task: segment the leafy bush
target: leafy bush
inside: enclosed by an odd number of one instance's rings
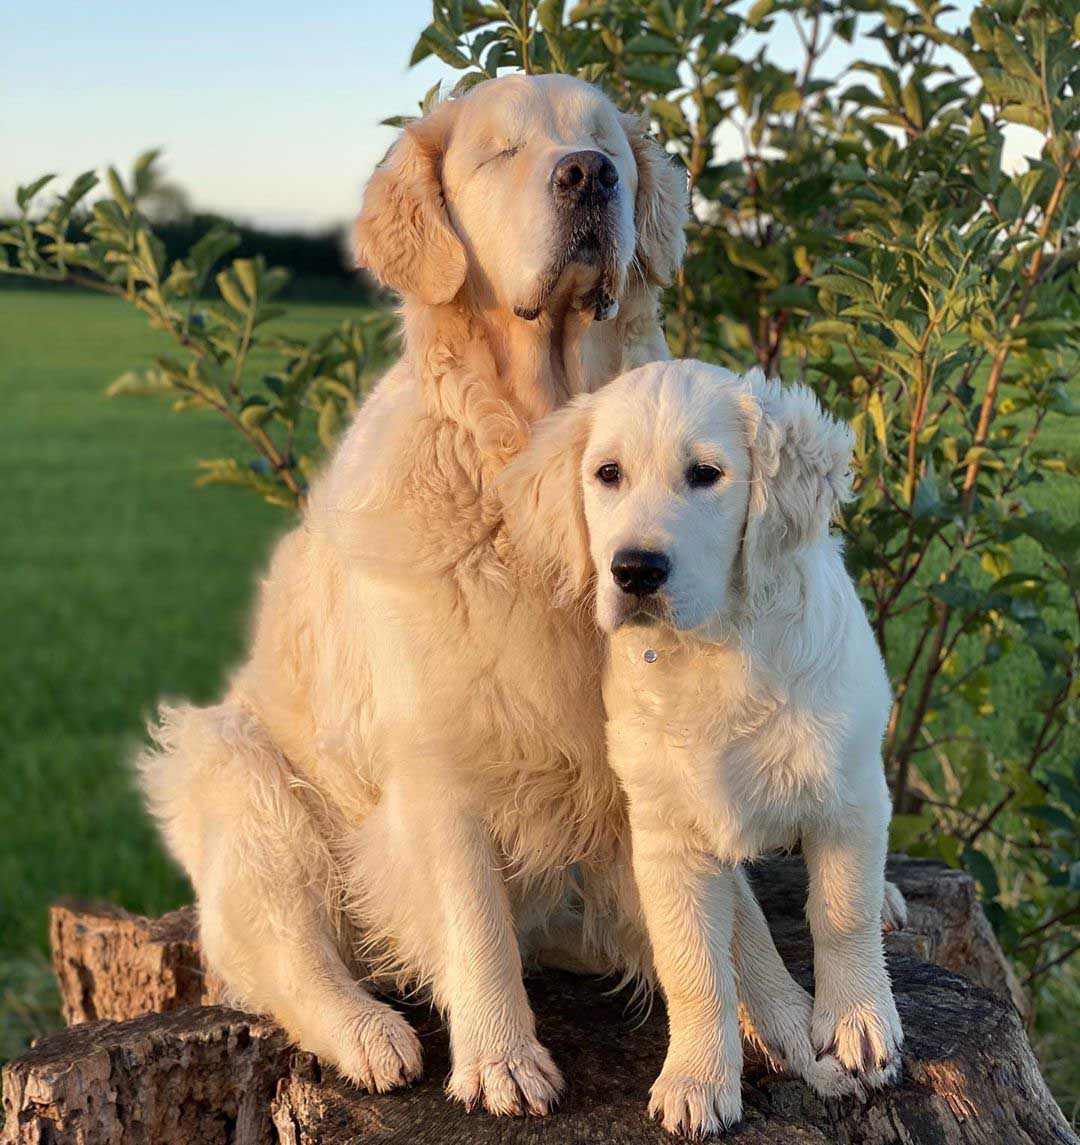
[[[34,198],[52,181],[49,175],[16,190],[20,218],[0,229],[0,273],[32,280],[75,283],[122,298],[145,313],[151,325],[166,332],[176,344],[175,355],[159,355],[150,366],[130,371],[111,383],[108,394],[161,393],[174,398],[174,409],[210,409],[228,419],[243,440],[243,455],[201,460],[199,483],[224,483],[247,487],[275,505],[300,506],[315,460],[307,449],[316,442],[328,448],[342,420],[354,413],[375,370],[387,359],[392,322],[385,312],[375,312],[345,323],[308,342],[264,332],[266,325],[286,312],[272,303],[290,277],[282,268],[267,268],[264,257],[236,258],[214,275],[214,267],[241,243],[241,235],[223,227],[212,228],[192,245],[186,257],[169,262],[164,243],[138,207],[156,185],[156,152],[147,152],[136,163],[128,184],[111,167],[107,173],[108,194],[94,202],[88,222],[74,215],[99,181],[92,172],[85,173],[39,217],[32,216]],[[217,296],[206,296],[212,274]]]
[[[976,7],[964,29],[940,2],[758,0],[748,11],[726,0],[612,0],[583,4],[438,0],[412,60],[435,54],[471,84],[504,68],[570,71],[603,84],[623,107],[638,107],[688,170],[694,208],[686,263],[666,305],[672,352],[744,367],[751,361],[812,385],[857,430],[856,497],[844,517],[849,559],[892,674],[896,696],[884,755],[895,798],[896,845],[970,868],[996,925],[1030,985],[1078,989],[1061,967],[1080,944],[1080,771],[1075,758],[1080,585],[1079,462],[1058,426],[1076,412],[1068,389],[1080,360],[1077,215],[1080,203],[1080,2],[997,0]],[[84,277],[128,299],[174,337],[181,352],[113,386],[167,391],[182,405],[210,406],[234,422],[255,462],[230,457],[205,463],[208,479],[234,481],[290,505],[302,500],[309,463],[292,452],[301,416],[312,415],[326,438],[359,397],[388,332],[382,317],[344,327],[309,345],[262,336],[281,277],[256,260],[238,260],[216,276],[220,300],[203,303],[198,293],[231,240],[209,235],[171,268],[137,208],[141,164],[130,188],[109,172],[111,194],[95,203],[87,243],[68,242],[65,225],[93,179],[86,175],[40,219],[31,213],[41,182],[19,191],[21,218],[0,234],[13,274],[60,279]],[[796,29],[803,57],[793,68],[769,58],[769,38],[784,20]],[[1034,158],[1014,171],[1002,166],[1008,125],[1021,125]],[[251,385],[244,367],[256,342],[279,356],[280,368]],[[837,44],[859,57],[840,78],[827,75],[826,61]]]

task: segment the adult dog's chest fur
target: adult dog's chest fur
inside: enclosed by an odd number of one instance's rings
[[[408,721],[420,742],[451,753],[444,762],[466,783],[510,862],[525,869],[562,867],[608,844],[620,793],[604,759],[604,718],[601,693],[603,647],[589,611],[554,607],[550,586],[520,574],[491,487],[495,467],[478,453],[470,436],[452,423],[423,418],[399,494],[388,507],[394,575],[383,576],[376,561],[365,571],[367,608],[379,611],[379,629],[385,638],[372,673],[375,690],[387,679],[387,695],[374,705],[377,711],[399,710],[404,701],[412,706]]]
[[[771,689],[752,673],[743,654],[732,648],[677,637],[658,642],[646,629],[626,629],[614,636],[604,686],[609,719],[610,764],[664,820],[681,825],[721,858],[737,860],[796,843],[801,829],[809,820],[833,813],[841,799],[835,728],[799,702],[799,696]]]

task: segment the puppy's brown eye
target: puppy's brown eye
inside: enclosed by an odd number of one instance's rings
[[[686,473],[686,479],[689,486],[696,488],[712,486],[723,476],[723,470],[716,466],[702,463],[695,463],[689,467]]]
[[[621,474],[620,467],[615,463],[606,463],[597,470],[596,475],[599,481],[606,485],[617,485],[621,478]]]

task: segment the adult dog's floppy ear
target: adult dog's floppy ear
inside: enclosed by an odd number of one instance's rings
[[[754,370],[744,378],[743,401],[751,463],[751,487],[744,548],[748,562],[770,561],[823,537],[839,505],[850,497],[853,436],[850,427],[825,413],[814,394],[804,386],[784,387],[779,380],[767,380],[762,370]]]
[[[556,600],[566,605],[584,593],[593,574],[584,510],[581,468],[592,420],[592,396],[583,394],[534,425],[529,445],[500,473],[497,486],[510,539],[519,555],[541,575],[554,579]]]
[[[686,247],[685,229],[688,219],[689,198],[687,176],[681,164],[648,135],[645,124],[637,115],[625,114],[620,117],[637,166],[638,182],[634,212],[636,239],[635,256],[643,277],[649,284],[665,286],[672,281],[680,266]]]
[[[439,175],[450,105],[444,105],[426,117],[408,125],[369,181],[354,232],[356,263],[372,272],[380,282],[403,295],[414,295],[427,305],[450,303],[462,285],[466,274],[466,252],[448,217]]]

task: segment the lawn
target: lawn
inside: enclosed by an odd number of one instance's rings
[[[195,458],[230,450],[232,432],[208,414],[173,415],[165,402],[152,398],[104,398],[104,385],[166,344],[138,312],[112,300],[83,294],[1,291],[0,301],[0,469],[7,507],[0,581],[0,624],[4,652],[0,667],[0,734],[6,790],[0,811],[0,1061],[52,1019],[45,955],[47,903],[62,894],[108,898],[136,911],[159,912],[190,897],[185,880],[167,859],[141,809],[128,764],[158,696],[214,697],[242,651],[248,610],[259,569],[290,515],[235,489],[193,487]],[[342,306],[298,306],[290,310],[289,331],[309,335],[356,311]]]

